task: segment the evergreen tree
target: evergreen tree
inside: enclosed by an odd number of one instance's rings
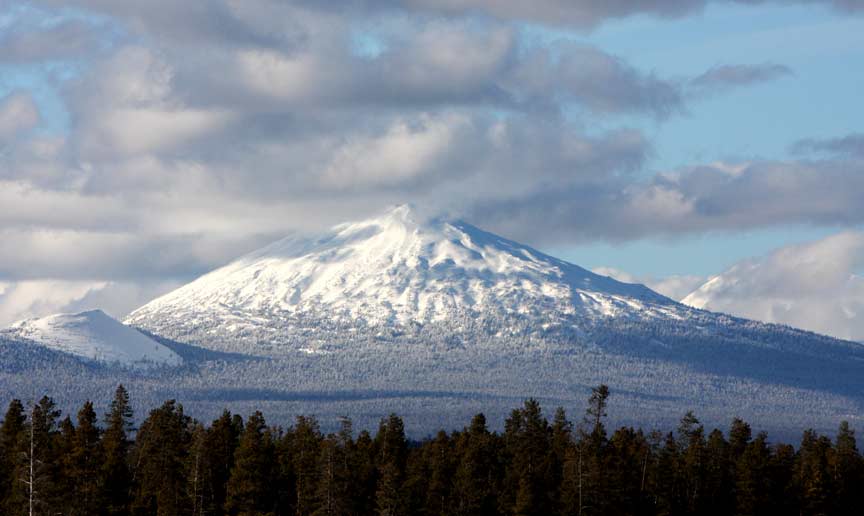
[[[845,420],[840,425],[836,438],[835,450],[831,457],[830,467],[831,471],[832,483],[835,487],[834,506],[834,513],[840,515],[850,515],[858,513],[864,504],[864,496],[862,496],[862,487],[864,487],[864,471],[862,467],[861,456],[857,448],[855,433]]]
[[[454,475],[453,498],[452,512],[456,515],[467,515],[490,516],[497,513],[496,504],[497,479],[500,475],[497,460],[498,455],[494,439],[487,428],[485,415],[479,414],[472,418],[471,425],[460,435],[457,451],[459,462]]]
[[[13,398],[9,405],[0,428],[0,513],[7,514],[20,514],[24,504],[24,495],[20,482],[15,473],[20,459],[19,442],[23,442],[23,437],[26,426],[26,415],[22,401]]]
[[[687,500],[686,488],[684,484],[679,442],[671,432],[666,435],[662,446],[659,451],[654,481],[657,512],[657,516],[674,516],[686,514]]]
[[[104,505],[104,513],[110,516],[128,514],[132,489],[131,478],[131,472],[128,464],[130,445],[128,433],[132,428],[132,419],[133,415],[127,390],[120,384],[116,390],[108,412],[105,417],[106,428],[102,438],[102,450],[103,460],[101,465],[99,477],[100,497]]]
[[[524,407],[520,410],[514,410],[506,422],[504,439],[511,462],[507,476],[507,488],[516,496],[508,503],[512,504],[512,513],[521,516],[526,516],[548,514],[555,510],[556,502],[554,491],[548,490],[552,473],[551,463],[552,459],[551,432],[548,422],[543,416],[539,402],[534,399],[525,400]]]
[[[736,514],[742,516],[756,516],[770,513],[772,506],[770,483],[770,452],[766,443],[768,436],[764,433],[759,433],[756,438],[747,445],[737,464],[736,497]]]
[[[375,496],[377,512],[378,516],[399,516],[405,514],[406,501],[403,495],[403,485],[406,471],[407,453],[407,443],[404,432],[404,424],[398,416],[391,414],[388,418],[382,419],[375,441],[377,452],[378,481]]]
[[[244,426],[242,420],[239,416],[233,416],[226,410],[211,425],[204,433],[203,440],[202,458],[199,465],[201,472],[201,484],[199,490],[201,513],[209,515],[219,515],[223,514],[226,498],[226,489],[234,462],[234,458]]]
[[[682,452],[681,467],[685,504],[688,512],[694,514],[703,514],[706,508],[703,502],[704,472],[705,462],[704,458],[705,450],[704,428],[692,412],[687,412],[680,422],[678,430],[679,448]]]
[[[364,430],[359,433],[348,459],[351,468],[353,479],[352,486],[354,490],[353,506],[353,514],[363,515],[374,514],[376,510],[376,497],[378,477],[378,455],[375,442],[368,431]]]
[[[274,465],[273,458],[273,444],[271,435],[267,428],[263,415],[256,411],[247,421],[235,454],[234,463],[227,486],[227,493],[225,505],[227,514],[236,515],[251,515],[268,513],[272,508],[271,486],[270,479]]]
[[[291,436],[291,449],[293,457],[293,466],[296,482],[295,488],[296,496],[296,515],[305,516],[313,514],[317,509],[320,501],[318,497],[317,488],[319,469],[319,455],[323,438],[317,420],[312,417],[299,416],[297,420]]]
[[[187,495],[191,504],[191,516],[198,516],[210,512],[205,509],[207,502],[212,500],[212,495],[209,491],[207,479],[209,471],[206,441],[207,429],[201,424],[196,422],[193,427],[189,452],[186,465]]]
[[[351,500],[354,493],[352,489],[353,478],[351,472],[350,456],[353,446],[352,427],[350,419],[342,418],[340,431],[336,434],[332,434],[322,441],[319,456],[318,488],[317,493],[318,507],[313,515],[317,516],[351,515],[353,511]]]
[[[57,421],[61,413],[52,398],[44,395],[32,408],[28,432],[25,431],[25,441],[22,445],[24,461],[20,463],[18,477],[27,487],[28,509],[29,513],[52,513],[61,511],[63,493],[61,489],[62,459],[57,449],[59,431]]]
[[[569,447],[562,470],[561,507],[563,514],[583,515],[588,514],[603,514],[609,498],[606,489],[606,480],[603,476],[605,458],[604,454],[607,443],[607,436],[603,419],[606,415],[606,408],[610,392],[607,386],[602,384],[592,390],[582,424],[578,430],[578,438],[574,446]]]
[[[734,510],[734,469],[730,463],[730,447],[721,430],[715,429],[708,436],[705,449],[705,485],[703,491],[705,502],[705,514],[720,516],[731,514]]]
[[[86,516],[97,514],[103,505],[99,483],[99,476],[100,468],[103,463],[100,430],[97,425],[97,416],[92,403],[88,400],[77,414],[78,425],[74,432],[70,454],[70,465],[68,473],[70,478],[74,496],[69,505],[70,514]]]
[[[650,446],[641,431],[637,431],[631,428],[619,428],[609,440],[605,455],[603,474],[606,478],[604,513],[616,515],[621,514],[643,514],[647,512],[649,505],[647,496],[645,492],[645,479],[649,462]]]
[[[798,454],[797,476],[796,481],[801,497],[801,514],[806,515],[826,515],[830,513],[831,501],[831,479],[828,454],[831,447],[831,442],[823,436],[818,436],[814,430],[806,430],[803,435]]]
[[[159,516],[174,516],[186,512],[191,505],[187,495],[184,467],[191,440],[190,418],[183,413],[182,405],[178,405],[175,400],[169,400],[159,408],[153,410],[142,424],[137,436],[133,453],[135,476],[133,480],[135,491],[132,503],[132,514],[149,514]]]

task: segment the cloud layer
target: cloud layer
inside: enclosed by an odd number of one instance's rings
[[[533,2],[395,0],[343,2],[261,0],[204,2],[83,0],[16,2],[0,29],[0,67],[37,71],[62,100],[69,129],[45,131],[45,121],[56,114],[40,111],[37,91],[17,90],[0,99],[0,259],[6,301],[44,311],[32,298],[58,282],[52,309],[98,298],[124,307],[150,284],[169,285],[188,279],[289,231],[312,229],[376,212],[383,206],[408,200],[534,244],[627,239],[793,223],[859,223],[864,159],[854,141],[801,143],[805,156],[796,161],[758,161],[700,164],[651,176],[643,171],[653,152],[650,135],[626,122],[637,118],[657,125],[682,114],[701,97],[789,76],[791,70],[780,64],[723,64],[691,77],[667,77],[590,44],[559,41],[540,44],[525,36],[524,25],[540,23],[579,30],[638,13],[673,18],[702,10],[705,0]],[[27,310],[0,309],[0,323]],[[858,2],[818,2],[853,11]]]
[[[864,277],[860,276],[864,268],[864,232],[844,232],[818,241],[781,248],[764,257],[742,261],[721,274],[712,278],[682,301],[698,308],[730,313],[748,318],[786,324],[851,340],[864,340]]]

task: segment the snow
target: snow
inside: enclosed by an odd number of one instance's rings
[[[146,367],[159,365],[176,366],[183,364],[181,357],[165,346],[148,337],[139,331],[126,326],[99,310],[94,310],[75,314],[60,314],[16,322],[2,333],[8,338],[24,339],[57,351],[100,362],[136,367]]]
[[[420,220],[409,206],[399,206],[374,219],[338,225],[323,234],[307,238],[286,238],[239,259],[134,311],[124,322],[170,337],[188,337],[204,346],[219,341],[215,347],[254,353],[248,346],[237,347],[238,338],[253,332],[263,340],[276,341],[292,329],[292,321],[322,319],[353,325],[358,323],[396,327],[449,321],[463,314],[503,319],[512,314],[537,318],[539,330],[545,324],[560,323],[576,314],[584,318],[613,317],[663,318],[672,310],[689,310],[642,286],[621,283],[479,229],[461,221]],[[209,328],[205,336],[196,329],[203,325]]]
[[[499,422],[527,396],[541,398],[547,410],[559,405],[581,413],[590,387],[605,382],[615,391],[609,417],[619,423],[674,428],[684,411],[694,409],[706,425],[726,425],[732,417],[742,417],[758,428],[799,433],[801,428],[830,429],[864,404],[864,346],[782,326],[761,323],[688,307],[638,285],[621,283],[461,222],[421,219],[407,207],[400,207],[373,219],[341,225],[319,235],[285,239],[243,257],[135,311],[126,322],[175,341],[188,367],[161,369],[152,376],[126,370],[92,371],[75,359],[18,341],[5,343],[0,331],[0,389],[22,399],[58,391],[73,408],[85,399],[109,395],[121,381],[151,407],[168,398],[182,400],[189,413],[208,420],[226,407],[244,414],[262,408],[280,424],[288,424],[298,414],[316,414],[336,424],[337,416],[351,414],[362,427],[394,411],[405,416],[417,436],[462,424],[480,410]],[[251,357],[204,352],[186,344],[258,356]]]

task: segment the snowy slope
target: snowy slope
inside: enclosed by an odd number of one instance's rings
[[[458,221],[424,220],[404,206],[368,220],[338,226],[316,237],[285,239],[239,259],[133,312],[126,322],[168,339],[216,350],[258,355],[227,360],[216,352],[187,359],[188,367],[170,369],[154,378],[122,370],[109,376],[49,356],[42,347],[0,343],[0,388],[23,399],[59,388],[84,400],[111,391],[116,383],[139,386],[151,407],[165,399],[177,399],[205,420],[217,416],[225,406],[244,413],[263,408],[287,425],[298,414],[316,414],[335,422],[338,415],[364,416],[371,426],[391,411],[407,417],[417,436],[459,425],[479,411],[500,421],[527,396],[541,398],[547,410],[559,405],[581,413],[590,387],[606,382],[614,392],[609,416],[619,423],[674,428],[684,411],[694,409],[706,425],[726,425],[736,415],[765,430],[782,429],[800,435],[800,428],[832,429],[842,420],[864,426],[864,346],[778,325],[766,324],[702,310],[677,303],[642,286],[620,283]]]
[[[555,326],[578,329],[581,321],[610,317],[648,319],[685,317],[690,310],[640,285],[624,284],[460,222],[419,220],[408,206],[399,206],[376,218],[337,226],[316,238],[287,238],[250,254],[148,304],[132,313],[125,322],[169,337],[236,351],[255,352],[253,341],[284,343],[283,350],[307,345],[291,337],[301,326],[305,335],[325,327],[401,328],[433,323],[446,324],[466,317],[493,319],[507,326],[507,321],[528,321],[543,331]],[[237,349],[238,340],[246,343]]]
[[[59,314],[46,317],[19,321],[0,334],[5,338],[31,341],[53,350],[100,362],[136,367],[159,366],[177,366],[183,363],[181,357],[168,348],[134,329],[126,326],[99,310],[95,310],[74,314]]]

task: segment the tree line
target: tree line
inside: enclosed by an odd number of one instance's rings
[[[603,385],[593,389],[583,418],[574,424],[560,407],[549,421],[536,400],[529,399],[506,419],[503,433],[491,432],[483,415],[478,413],[463,430],[439,433],[420,442],[407,440],[402,419],[395,415],[382,419],[376,432],[353,432],[350,419],[344,418],[337,433],[323,434],[315,418],[300,416],[289,429],[269,426],[259,411],[245,419],[226,411],[208,427],[185,414],[182,406],[171,399],[156,409],[134,430],[128,392],[120,385],[101,423],[91,402],[83,404],[75,419],[64,417],[47,395],[28,408],[18,400],[11,401],[0,428],[0,513],[7,515],[193,515],[382,515],[538,515],[852,515],[864,508],[864,464],[852,429],[843,422],[834,440],[807,429],[798,447],[769,441],[766,433],[753,434],[748,423],[735,418],[727,432],[706,429],[692,413],[687,413],[673,433],[621,427],[609,435],[604,422],[610,389]]]

